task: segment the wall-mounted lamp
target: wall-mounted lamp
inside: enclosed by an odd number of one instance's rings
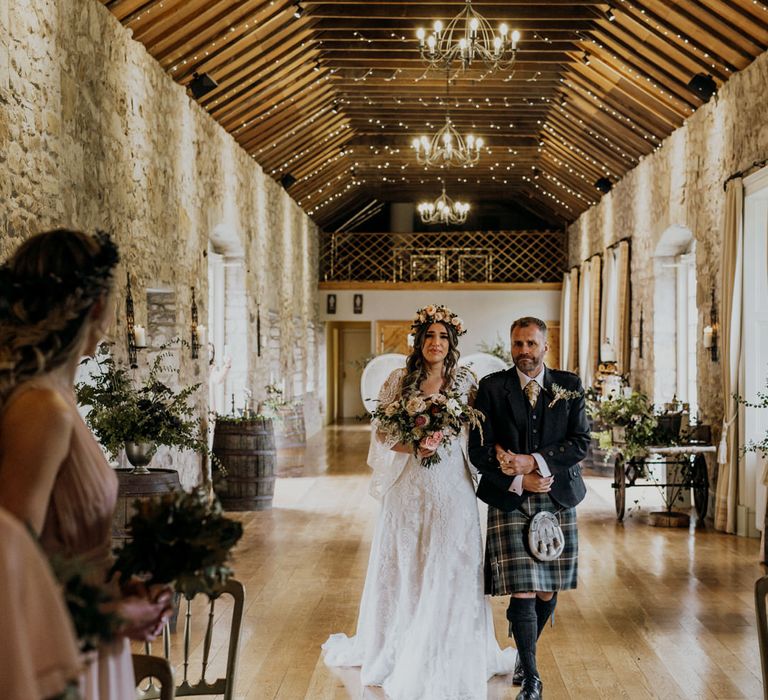
[[[710,323],[703,328],[703,346],[709,350],[711,359],[714,362],[718,361],[718,352],[719,326],[717,310],[715,300],[714,289],[712,289],[712,295],[710,311]]]
[[[130,277],[129,273],[126,273],[127,280],[126,299],[126,322],[127,342],[129,366],[134,369],[138,367],[137,358],[137,350],[147,348],[145,327],[135,324],[134,307]]]
[[[200,347],[206,344],[206,329],[204,325],[199,323],[198,311],[195,296],[195,289],[192,288],[191,320],[190,329],[191,351],[191,357],[196,360],[199,356],[199,351]]]

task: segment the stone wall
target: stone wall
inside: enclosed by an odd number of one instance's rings
[[[709,321],[712,288],[720,311],[720,286],[721,230],[724,205],[724,184],[728,177],[768,157],[768,120],[766,116],[764,95],[768,89],[768,54],[763,54],[745,70],[733,76],[710,102],[701,107],[652,154],[644,158],[638,166],[624,177],[600,203],[582,215],[569,229],[569,265],[575,265],[622,238],[631,236],[633,337],[639,336],[639,309],[644,312],[644,351],[641,359],[638,347],[632,350],[632,379],[635,386],[653,396],[655,371],[652,338],[655,284],[654,255],[664,234],[675,227],[688,228],[696,242],[697,303],[699,332]],[[718,427],[722,421],[723,401],[720,382],[720,364],[713,361],[698,339],[698,390],[701,418]]]
[[[270,366],[279,368],[289,382],[318,358],[303,357],[303,367],[295,367],[294,345],[306,345],[307,327],[317,322],[317,228],[290,198],[162,69],[97,0],[7,0],[0,2],[0,258],[5,258],[27,235],[54,226],[109,230],[120,244],[123,260],[118,278],[117,322],[113,330],[119,354],[124,355],[124,290],[126,269],[132,276],[137,322],[147,326],[146,290],[155,288],[175,291],[177,333],[186,338],[190,322],[191,288],[195,288],[201,323],[207,323],[207,253],[212,232],[221,225],[236,233],[244,258],[248,332],[255,339],[256,304],[261,305],[263,329],[268,309],[279,314],[279,342],[264,344],[261,358],[256,355],[256,342],[248,342],[244,378],[256,401],[263,396]],[[182,382],[207,382],[206,350],[194,361],[187,351],[179,353]],[[197,481],[199,468],[195,457],[175,457],[185,486]],[[314,403],[324,388],[315,385]],[[200,405],[206,402],[207,392],[201,390]]]

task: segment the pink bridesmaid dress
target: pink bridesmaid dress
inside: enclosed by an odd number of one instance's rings
[[[25,390],[34,387],[54,389],[63,397],[71,408],[74,426],[69,452],[61,466],[54,484],[40,540],[45,551],[85,559],[98,573],[106,573],[111,564],[111,525],[117,498],[118,483],[117,476],[109,465],[99,445],[79,413],[72,385],[61,384],[53,377],[47,375],[29,381],[19,386],[6,403],[6,407]],[[136,690],[129,642],[125,637],[111,643],[102,645],[89,661],[80,679],[80,690],[84,700],[135,700]]]

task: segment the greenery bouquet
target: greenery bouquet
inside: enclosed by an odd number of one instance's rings
[[[199,592],[214,593],[224,585],[233,572],[228,565],[232,549],[242,536],[242,524],[224,516],[221,505],[215,497],[211,498],[204,489],[196,489],[189,493],[178,491],[147,499],[138,500],[134,503],[135,511],[127,526],[127,533],[131,539],[115,550],[116,559],[111,572],[119,572],[121,584],[136,576],[151,584],[174,584],[177,591],[190,598]]]

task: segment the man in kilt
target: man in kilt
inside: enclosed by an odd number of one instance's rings
[[[522,685],[517,700],[539,700],[543,686],[536,666],[536,642],[556,606],[558,591],[576,588],[578,544],[575,507],[584,497],[586,491],[579,462],[585,457],[590,437],[581,382],[575,374],[546,368],[543,359],[548,349],[546,324],[538,318],[524,317],[515,321],[511,328],[511,346],[514,368],[485,377],[479,384],[475,407],[487,417],[481,429],[470,434],[469,457],[482,476],[476,495],[489,505],[485,563],[486,594],[511,596],[507,614],[510,637],[514,638],[519,653],[514,682]],[[542,509],[556,513],[564,536],[564,549],[559,558],[543,562],[531,554],[527,540],[529,519]]]

